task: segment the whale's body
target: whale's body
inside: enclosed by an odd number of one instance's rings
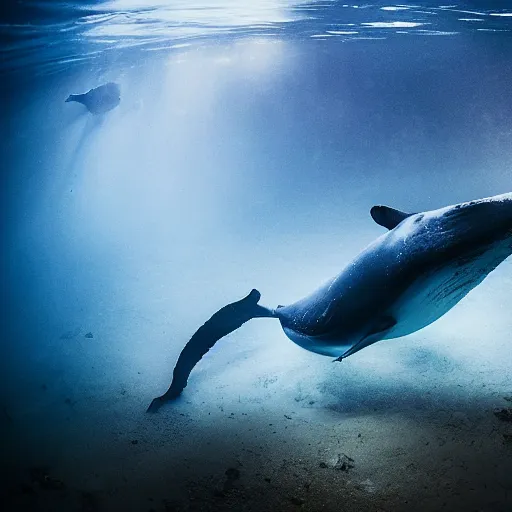
[[[354,259],[341,273],[307,297],[295,303],[275,310],[284,331],[291,340],[309,351],[331,356],[346,357],[379,340],[401,337],[419,330],[437,320],[454,306],[498,265],[512,253],[512,193],[460,204],[432,211],[409,215],[403,214],[403,220],[375,241]]]
[[[120,88],[118,84],[110,82],[100,86],[89,90],[87,93],[81,94],[71,94],[66,100],[66,102],[77,102],[82,104],[94,115],[104,114],[118,106],[120,102]]]
[[[181,353],[175,368],[171,385],[165,394],[153,400],[148,410],[155,411],[163,403],[180,395],[193,368],[216,342],[252,318],[263,317],[278,318],[286,335],[294,342],[307,350],[341,360],[380,340],[401,337],[417,331],[437,320],[454,306],[512,253],[512,192],[484,199],[459,204],[428,212],[409,214],[383,206],[372,207],[371,214],[375,221],[390,229],[365,249],[339,274],[308,296],[290,305],[269,309],[259,305],[260,293],[255,289],[242,300],[227,305],[217,312],[194,334]]]

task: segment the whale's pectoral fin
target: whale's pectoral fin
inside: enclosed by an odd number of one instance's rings
[[[385,315],[378,320],[370,331],[367,335],[363,340],[373,336],[382,334],[390,329],[396,325],[397,321],[393,316],[389,315]]]
[[[375,222],[380,225],[387,228],[387,229],[392,230],[405,219],[414,214],[404,212],[385,206],[378,205],[371,208],[370,213]]]
[[[382,339],[385,333],[391,329],[397,322],[395,318],[389,315],[379,318],[367,335],[360,339],[360,341],[355,344],[349,349],[332,362],[340,362],[347,357],[372,344]]]
[[[208,321],[197,330],[182,351],[174,368],[173,377],[170,387],[163,395],[154,399],[148,408],[146,412],[156,412],[165,402],[175,399],[180,395],[187,384],[188,378],[193,369],[201,359],[214,345],[218,340],[239,328],[250,319],[260,317],[275,317],[274,311],[257,304],[261,295],[257,290],[253,289],[246,297],[236,302],[228,304],[215,313]]]

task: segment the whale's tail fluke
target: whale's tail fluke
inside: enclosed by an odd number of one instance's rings
[[[197,330],[181,352],[174,369],[172,381],[168,390],[161,396],[154,399],[148,408],[146,412],[155,412],[166,402],[177,398],[186,386],[190,374],[195,366],[201,359],[214,345],[220,339],[239,328],[250,319],[266,317],[271,318],[277,317],[275,311],[264,307],[257,304],[262,294],[254,288],[246,297],[238,301],[228,304],[215,313],[208,321]]]

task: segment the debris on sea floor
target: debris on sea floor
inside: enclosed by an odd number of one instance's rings
[[[214,495],[218,497],[223,497],[232,489],[234,484],[240,477],[240,472],[237,468],[230,467],[225,471],[225,475],[226,479],[223,485],[222,490],[216,490]]]
[[[40,485],[42,489],[49,490],[60,490],[65,488],[65,484],[61,480],[51,477],[46,469],[41,467],[35,467],[30,469],[30,475],[32,482]]]
[[[512,408],[496,408],[494,411],[495,416],[502,421],[508,422],[512,422]]]
[[[354,468],[354,459],[350,457],[345,454],[340,454],[339,456],[338,454],[338,459],[334,466],[334,469],[347,472],[351,469]]]
[[[294,496],[293,496],[289,498],[289,499],[292,504],[299,506],[303,505],[305,502],[305,500],[301,498]]]

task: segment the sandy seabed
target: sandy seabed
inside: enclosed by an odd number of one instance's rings
[[[27,378],[26,401],[5,405],[2,422],[8,457],[4,458],[4,496],[8,511],[252,511],[473,511],[512,511],[512,424],[506,414],[496,414],[496,410],[511,407],[509,326],[499,307],[510,283],[501,272],[491,276],[483,287],[440,321],[411,337],[379,343],[340,363],[305,352],[288,342],[275,323],[249,324],[223,340],[197,366],[182,397],[153,415],[144,412],[151,398],[164,389],[179,346],[152,363],[126,359],[126,355],[106,355],[102,361],[87,356],[90,344],[106,342],[99,322],[91,339],[82,327],[62,335],[58,343],[81,353],[82,372],[79,377],[63,370]],[[124,367],[119,381],[108,375],[113,365]]]

